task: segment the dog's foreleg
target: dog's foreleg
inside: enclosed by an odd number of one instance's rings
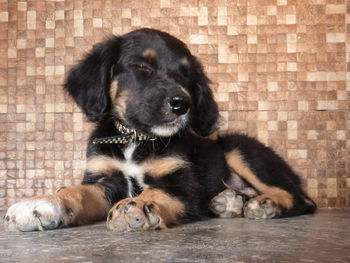
[[[4,225],[6,230],[31,231],[53,229],[66,226],[86,224],[92,222],[105,219],[110,206],[104,196],[104,192],[103,188],[96,185],[81,185],[77,186],[65,187],[59,189],[54,195],[47,195],[33,198],[16,203],[9,208],[4,218]]]

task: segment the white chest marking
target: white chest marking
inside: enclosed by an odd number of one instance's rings
[[[133,152],[134,152],[137,146],[136,144],[131,144],[123,152],[125,160],[122,164],[120,168],[121,172],[122,171],[126,178],[128,182],[128,193],[129,197],[133,197],[132,190],[132,183],[130,179],[130,177],[134,178],[143,189],[148,188],[148,187],[149,186],[144,183],[144,174],[145,172],[143,166],[141,165],[136,164],[132,159]]]

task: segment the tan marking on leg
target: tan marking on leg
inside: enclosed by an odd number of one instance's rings
[[[109,175],[115,171],[121,169],[119,168],[123,166],[122,162],[117,159],[102,155],[97,155],[88,158],[86,166],[86,171],[95,174],[104,174]]]
[[[156,57],[156,51],[152,49],[148,48],[149,49],[144,50],[142,54],[143,57],[146,58],[152,59],[152,58]]]
[[[116,99],[116,98],[118,87],[118,82],[119,81],[115,80],[111,83],[109,93],[110,93],[110,97],[113,103]]]
[[[160,216],[163,221],[164,225],[168,227],[169,226],[178,222],[179,217],[183,215],[185,210],[184,204],[176,198],[171,196],[163,191],[158,189],[146,189],[137,197],[146,202],[153,203],[157,205],[160,211]]]
[[[267,191],[269,187],[258,179],[254,173],[248,166],[243,159],[242,155],[240,154],[238,150],[234,150],[224,155],[229,166],[229,167],[246,180],[258,190],[263,193]]]
[[[259,179],[244,161],[243,157],[237,149],[225,154],[226,161],[230,168],[234,170],[237,174],[243,178],[263,194],[255,198],[261,200],[268,197],[277,204],[289,210],[293,205],[293,198],[291,194],[284,190],[277,187],[269,186],[259,180]]]
[[[146,173],[151,176],[157,178],[171,173],[179,169],[184,168],[189,166],[189,163],[181,158],[177,157],[166,157],[162,158],[152,158],[145,161],[142,165],[144,169],[145,173]]]
[[[62,188],[55,195],[66,210],[71,209],[72,211],[72,217],[71,222],[75,225],[79,225],[101,220],[105,219],[110,208],[110,206],[105,198],[104,190],[100,187],[96,185],[81,185],[75,186]]]
[[[254,198],[257,199],[259,201],[261,201],[268,198],[269,199],[271,199],[277,206],[278,207],[282,207],[288,210],[289,209],[293,207],[293,197],[291,194],[284,190],[277,187],[271,187],[263,194]],[[278,211],[276,212],[280,212],[282,211]]]

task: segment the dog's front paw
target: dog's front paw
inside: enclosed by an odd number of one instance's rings
[[[240,216],[242,215],[243,201],[242,196],[238,195],[237,195],[235,191],[230,189],[227,189],[215,196],[211,201],[209,205],[209,207],[214,214],[222,218],[242,217]]]
[[[63,216],[63,210],[60,204],[56,201],[52,199],[48,198],[38,198],[26,200],[16,203],[9,208],[4,218],[4,224],[5,230],[10,231],[28,231],[45,230],[58,228],[62,224]]]
[[[165,224],[163,222],[160,211],[159,207],[155,204],[151,202],[146,202],[138,198],[128,198],[122,200],[116,204],[110,209],[107,220],[107,228],[118,231],[138,231],[159,229],[166,228]]]

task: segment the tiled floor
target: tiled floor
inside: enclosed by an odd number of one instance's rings
[[[0,227],[0,262],[38,262],[42,263],[59,262],[185,262],[350,262],[350,210],[335,211],[321,210],[314,216],[303,216],[294,218],[264,221],[256,221],[245,219],[215,219],[186,225],[163,231],[123,233],[112,232],[106,229],[103,223],[88,226],[43,232],[21,233],[7,233]]]

